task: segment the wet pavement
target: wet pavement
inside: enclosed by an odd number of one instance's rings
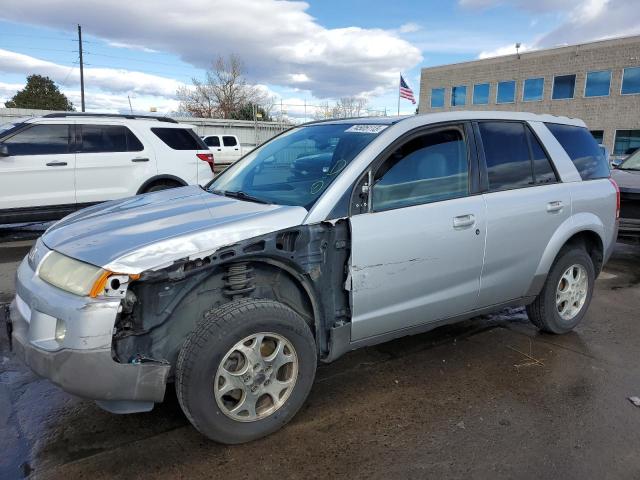
[[[592,305],[583,323],[572,333],[560,337],[538,333],[528,322],[522,310],[515,309],[348,354],[336,362],[320,368],[308,402],[289,425],[272,436],[246,445],[227,447],[207,441],[188,424],[171,391],[166,402],[150,413],[118,416],[101,411],[93,403],[67,395],[22,367],[10,354],[3,334],[0,343],[0,478],[20,478],[29,474],[34,478],[94,479],[111,478],[391,478],[640,478],[640,410],[627,399],[640,393],[639,349],[640,345],[640,248],[620,245],[598,281]],[[0,247],[0,290],[10,295],[12,271],[29,246]]]

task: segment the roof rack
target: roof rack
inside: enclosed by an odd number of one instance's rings
[[[161,122],[174,123],[178,123],[177,121],[169,117],[141,115],[125,114],[92,113],[69,112],[67,113],[50,113],[43,116],[43,118],[54,118],[77,117],[90,117],[113,118],[139,119],[152,120],[156,120]]]

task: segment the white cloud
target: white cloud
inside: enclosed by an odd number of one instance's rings
[[[62,29],[70,29],[68,12],[73,11],[73,22],[82,24],[85,35],[91,35],[124,45],[133,45],[176,54],[184,61],[197,67],[206,68],[216,56],[236,53],[245,61],[249,80],[276,85],[296,86],[294,75],[306,74],[305,88],[320,98],[359,94],[373,91],[380,87],[393,88],[398,71],[410,69],[422,60],[419,49],[391,31],[353,27],[329,29],[322,26],[306,12],[310,5],[300,1],[254,0],[153,0],[123,1],[84,0],[80,9],[76,0],[22,0],[2,5],[0,17],[13,21],[24,22]]]
[[[522,44],[518,50],[515,47],[515,44],[499,47],[495,49],[486,51],[482,51],[478,56],[478,58],[482,59],[495,57],[499,56],[510,55],[516,54],[518,51],[522,53],[531,49],[530,45]]]
[[[88,88],[93,87],[102,89],[109,92],[133,92],[148,95],[155,95],[170,98],[174,97],[177,89],[182,83],[170,78],[134,71],[108,68],[86,67],[84,71],[85,84]],[[71,67],[58,64],[8,50],[0,49],[0,71],[8,73],[29,74],[34,73],[48,76],[58,83],[66,86],[79,84],[79,71],[77,67]]]
[[[553,1],[541,0],[537,2],[533,2],[522,0],[460,0],[461,6],[476,7],[485,7],[508,4],[522,9],[561,13],[562,17],[560,24],[549,32],[540,36],[530,43],[521,47],[520,51],[540,49],[564,45],[581,43],[623,36],[640,34],[640,10],[636,0],[571,0]],[[513,44],[491,49],[485,49],[480,53],[479,58],[483,58],[516,53]]]
[[[401,27],[397,30],[401,33],[413,33],[421,30],[422,28],[420,25],[414,22],[409,22],[399,26]]]

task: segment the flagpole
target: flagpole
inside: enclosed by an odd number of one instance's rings
[[[401,76],[401,71],[399,75],[398,93],[398,105],[397,114],[399,117],[400,113],[400,94]]]

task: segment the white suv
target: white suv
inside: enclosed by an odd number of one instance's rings
[[[96,203],[164,189],[192,184],[205,184],[213,178],[213,154],[195,133],[190,125],[180,124],[169,118],[103,114],[57,113],[27,120],[0,128],[0,223],[54,220],[80,208]]]

